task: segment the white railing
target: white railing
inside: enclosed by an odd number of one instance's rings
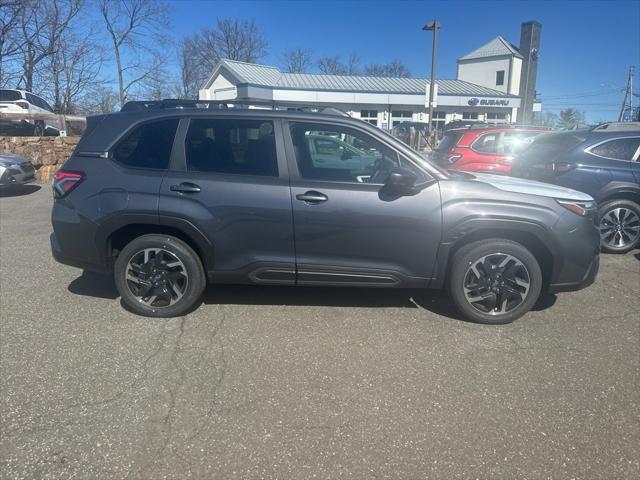
[[[67,131],[67,122],[70,122],[86,124],[86,117],[74,115],[50,114],[9,113],[0,113],[0,120],[6,119],[7,120],[31,120],[35,121],[42,120],[57,121],[59,126],[58,128],[61,136],[65,136]]]

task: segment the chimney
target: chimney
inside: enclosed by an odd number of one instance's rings
[[[519,92],[521,99],[521,106],[518,115],[518,123],[525,124],[531,124],[533,120],[533,102],[535,97],[538,59],[539,53],[542,25],[536,21],[529,21],[522,23],[519,50],[523,58]]]

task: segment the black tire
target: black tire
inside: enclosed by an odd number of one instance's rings
[[[601,241],[601,248],[603,252],[621,254],[626,253],[640,246],[640,205],[633,201],[625,199],[606,201],[598,209],[598,223],[600,231]],[[616,223],[616,219],[621,220]]]
[[[482,324],[503,324],[510,323],[526,314],[535,304],[539,297],[543,283],[541,269],[534,255],[523,245],[506,239],[494,238],[474,242],[464,246],[454,254],[448,283],[449,293],[456,306],[466,319]],[[467,298],[465,285],[470,286],[484,285],[483,272],[488,265],[491,281],[487,281],[487,285],[477,289],[469,288],[471,300]],[[471,302],[472,298],[486,298],[487,300]],[[476,276],[471,267],[479,271],[480,276]],[[498,306],[505,311],[501,313],[495,310]],[[502,262],[506,262],[504,268],[498,267]],[[483,259],[482,265],[476,264]],[[520,285],[528,283],[528,287]]]
[[[44,136],[45,129],[45,125],[43,121],[36,121],[34,127],[33,132],[33,136]]]
[[[206,277],[202,263],[199,257],[190,246],[181,240],[170,235],[148,234],[136,238],[126,245],[117,257],[114,268],[114,280],[123,302],[128,309],[140,315],[152,317],[171,317],[184,315],[196,306],[206,286]],[[149,250],[149,259],[145,264],[136,260],[145,258],[145,249]],[[143,291],[146,295],[137,297],[135,290],[141,295]],[[135,276],[136,282],[127,279]],[[174,287],[167,286],[170,282]],[[157,299],[152,301],[154,294]],[[179,266],[173,265],[179,262]]]

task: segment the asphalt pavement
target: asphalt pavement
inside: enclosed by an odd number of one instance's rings
[[[0,197],[0,478],[219,479],[249,478],[442,479],[465,478],[537,479],[558,478],[611,479],[640,477],[640,252],[620,256],[602,255],[598,281],[587,290],[546,297],[533,312],[509,326],[484,326],[461,321],[444,296],[415,291],[231,286],[209,288],[202,306],[190,315],[172,320],[137,317],[122,308],[111,279],[55,263],[49,249],[51,187],[31,186],[20,195]]]

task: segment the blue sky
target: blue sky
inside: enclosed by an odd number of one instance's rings
[[[269,53],[262,63],[278,65],[283,49],[294,47],[310,48],[315,56],[359,54],[363,63],[383,63],[398,57],[415,76],[428,76],[432,36],[421,30],[422,24],[437,17],[442,24],[439,40],[437,78],[455,78],[456,59],[499,35],[518,45],[521,22],[535,19],[543,25],[537,88],[548,112],[572,106],[585,112],[590,121],[615,119],[621,104],[628,66],[636,65],[636,85],[640,86],[640,1],[516,1],[243,1],[173,0],[173,29],[178,37],[215,23],[216,18],[231,17],[254,19],[269,41]]]

